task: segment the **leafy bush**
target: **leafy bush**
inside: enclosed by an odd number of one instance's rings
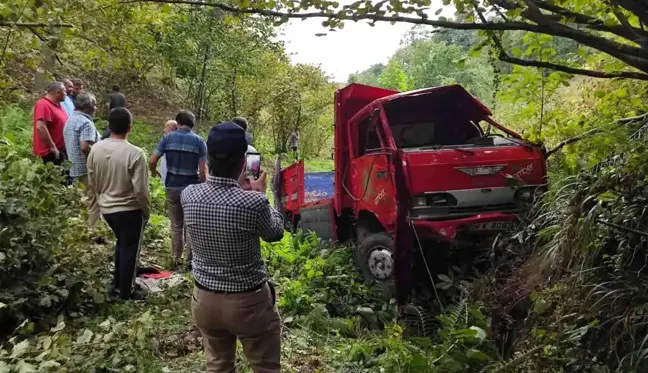
[[[287,233],[281,241],[276,243],[263,243],[262,250],[272,278],[280,287],[280,294],[279,305],[283,312],[292,315],[306,315],[319,305],[325,305],[333,314],[346,315],[354,311],[359,305],[382,305],[383,301],[381,296],[364,285],[353,265],[350,249],[346,247],[334,248],[320,243],[319,239],[313,234],[304,234],[300,232],[294,236]]]
[[[65,322],[61,321],[47,333],[27,339],[11,338],[8,343],[0,348],[0,372],[19,372],[23,373],[40,372],[62,372],[117,371],[123,372],[146,371],[161,371],[153,353],[155,340],[150,337],[154,322],[148,311],[128,322],[117,322],[110,317],[92,330],[87,328],[75,331],[67,329]]]
[[[0,139],[15,146],[11,149],[23,156],[28,157],[31,155],[32,133],[31,120],[31,116],[29,112],[15,105],[0,107]]]
[[[92,246],[85,218],[82,214],[81,195],[79,190],[62,186],[62,176],[61,169],[24,156],[25,144],[17,144],[24,146],[0,145],[0,248],[0,314],[1,336],[9,332],[24,319],[36,317],[46,323],[48,315],[62,311],[76,309],[88,300],[103,301],[103,296],[98,289],[104,284],[98,270],[106,262],[103,250]]]

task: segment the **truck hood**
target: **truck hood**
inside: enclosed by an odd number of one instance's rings
[[[515,185],[539,185],[547,183],[545,161],[539,149],[517,146],[503,146],[476,148],[464,148],[470,152],[447,148],[431,150],[407,150],[404,154],[407,166],[410,190],[413,195],[434,192],[487,188],[505,187]]]

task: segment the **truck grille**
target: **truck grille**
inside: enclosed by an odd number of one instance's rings
[[[417,208],[411,210],[410,215],[411,219],[416,220],[447,220],[465,217],[489,212],[516,213],[520,211],[519,206],[515,203],[508,203],[504,204],[499,204],[479,206],[466,206],[462,207],[454,206]]]

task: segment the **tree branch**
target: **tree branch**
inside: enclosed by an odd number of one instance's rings
[[[40,35],[33,27],[26,27],[42,42],[46,42],[47,40],[44,36]],[[58,55],[59,54],[55,54],[55,57],[61,66],[64,66],[64,64]]]
[[[627,72],[623,71],[609,72],[609,73],[597,71],[570,67],[553,63],[540,61],[528,60],[513,57],[505,53],[501,53],[499,59],[504,62],[522,66],[544,68],[564,72],[569,74],[589,76],[591,77],[609,79],[614,78],[635,79],[648,81],[648,74],[637,72]]]
[[[638,17],[641,23],[645,24],[648,23],[648,10],[645,3],[643,5],[641,1],[633,0],[611,0],[612,4],[617,5],[623,8],[632,13]]]
[[[517,65],[529,67],[535,67],[544,68],[576,75],[582,75],[600,78],[627,78],[643,80],[648,80],[648,74],[639,73],[637,72],[614,72],[606,73],[597,71],[574,68],[547,62],[526,60],[513,57],[507,54],[499,38],[493,33],[489,33],[490,36],[499,52],[498,56],[501,61]],[[482,22],[486,22],[486,18],[476,5],[474,8]]]
[[[67,28],[73,28],[74,26],[73,24],[65,23],[44,23],[22,22],[6,22],[0,21],[0,27],[44,27]]]
[[[638,28],[634,28],[628,24],[627,27],[615,25],[606,26],[603,21],[597,18],[574,12],[570,10],[554,4],[549,3],[545,1],[535,0],[531,0],[540,8],[549,11],[565,18],[571,19],[576,23],[583,25],[590,29],[605,32],[609,32],[618,36],[640,43],[648,37],[648,33]]]
[[[360,14],[354,14],[348,9],[343,9],[338,12],[327,13],[322,11],[300,13],[296,12],[285,12],[267,9],[255,8],[239,8],[219,3],[197,0],[125,0],[120,3],[140,3],[145,2],[179,4],[184,4],[196,6],[206,6],[219,8],[225,11],[238,14],[254,14],[284,19],[295,18],[303,19],[314,18],[321,18],[356,21],[367,20],[374,22],[396,22],[425,25],[451,29],[470,30],[505,31],[520,30],[562,37],[576,41],[580,43],[608,54],[644,72],[648,72],[648,50],[621,43],[569,27],[559,23],[535,24],[523,22],[503,22],[467,23],[427,19],[427,17],[416,17],[393,15],[384,15],[372,13]]]
[[[549,150],[545,151],[545,158],[547,158],[560,150],[564,147],[579,141],[587,137],[589,137],[604,131],[605,128],[600,127],[589,130],[577,136],[567,139],[563,141],[553,148]],[[619,119],[613,122],[613,128],[623,125],[625,125],[642,121],[645,122],[648,118],[648,113],[646,113],[641,115],[632,117]]]

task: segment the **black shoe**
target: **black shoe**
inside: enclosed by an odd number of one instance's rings
[[[115,299],[119,297],[119,290],[112,284],[108,286],[107,291],[108,298]]]
[[[132,300],[136,301],[139,300],[143,300],[147,298],[149,293],[141,289],[136,289],[131,292],[131,294],[126,296],[121,296],[120,294],[120,299],[123,301],[127,301]]]

